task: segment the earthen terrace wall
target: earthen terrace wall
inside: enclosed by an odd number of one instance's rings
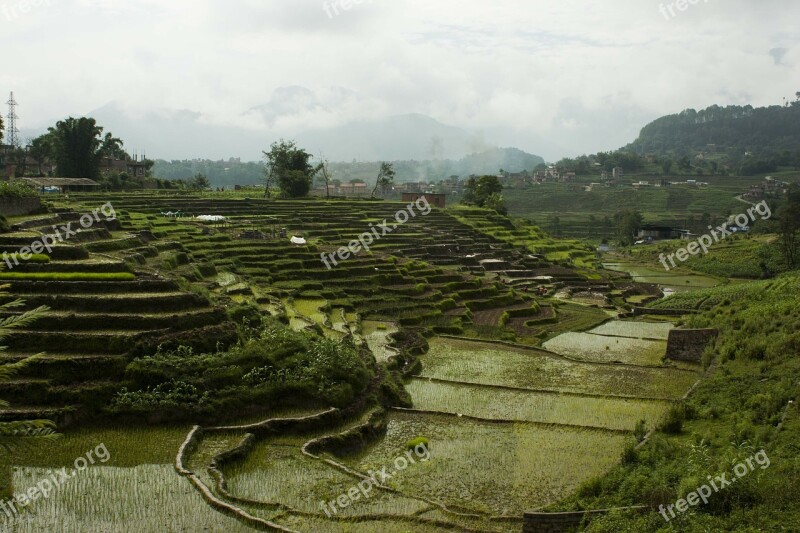
[[[38,211],[41,207],[41,202],[39,197],[26,197],[24,198],[11,197],[7,198],[0,198],[0,215],[7,216],[18,216],[27,215]]]

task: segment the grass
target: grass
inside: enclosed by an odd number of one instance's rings
[[[800,371],[800,361],[796,356],[797,331],[800,326],[800,274],[794,273],[769,282],[754,282],[737,286],[734,299],[730,287],[702,291],[702,299],[721,302],[685,319],[687,327],[717,327],[721,335],[707,352],[707,362],[713,358],[717,363],[709,377],[700,384],[675,418],[680,423],[668,431],[658,432],[648,444],[606,475],[592,481],[554,509],[617,507],[635,502],[672,503],[702,484],[708,474],[730,472],[733,465],[763,449],[772,462],[768,469],[757,471],[712,496],[708,503],[674,521],[671,531],[778,531],[790,529],[800,521],[800,459],[797,454],[797,438],[800,433],[800,418],[795,405],[798,395],[796,377]],[[635,517],[609,516],[596,522],[589,531],[654,530],[665,525],[656,511]]]
[[[30,254],[27,260],[19,253],[8,254],[7,264],[28,263],[37,263],[44,264],[50,262],[50,256],[43,254]]]

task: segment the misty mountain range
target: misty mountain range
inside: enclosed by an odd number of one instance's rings
[[[240,158],[244,161],[258,161],[272,143],[282,138],[295,140],[298,144],[316,157],[324,157],[330,161],[397,161],[456,160],[502,146],[514,146],[543,155],[551,160],[558,160],[567,150],[528,131],[520,144],[512,128],[475,131],[442,123],[429,116],[417,113],[389,114],[364,97],[345,88],[334,87],[314,92],[304,87],[293,86],[276,89],[266,103],[233,114],[226,124],[203,112],[185,109],[136,109],[127,104],[112,102],[88,113],[67,113],[62,117],[53,117],[52,122],[36,128],[26,128],[22,123],[21,139],[29,139],[44,133],[48,127],[67,115],[93,117],[104,130],[122,139],[128,153],[145,154],[152,159],[175,160]]]

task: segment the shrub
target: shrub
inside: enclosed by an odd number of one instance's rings
[[[661,425],[661,430],[668,434],[679,434],[682,430],[684,421],[692,419],[694,415],[694,409],[682,403],[672,407],[668,412]]]
[[[429,449],[429,440],[425,437],[420,436],[408,441],[406,444],[406,450],[413,450],[417,448],[417,447],[421,445],[428,449]]]
[[[37,191],[32,187],[19,180],[14,181],[0,182],[0,198],[14,198],[37,197],[38,195]]]
[[[634,431],[634,435],[636,439],[639,443],[643,442],[646,436],[647,432],[646,424],[645,420],[641,420],[637,422]]]

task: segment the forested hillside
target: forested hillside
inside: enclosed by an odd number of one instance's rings
[[[688,109],[678,114],[666,116],[658,119],[643,128],[638,139],[627,147],[633,151],[663,155],[681,156],[713,151],[708,145],[716,145],[716,151],[727,154],[735,162],[744,157],[746,152],[759,156],[778,156],[788,152],[796,158],[800,148],[800,92],[797,98],[791,105],[756,108],[749,106],[732,106],[722,107],[715,105],[703,110]]]

